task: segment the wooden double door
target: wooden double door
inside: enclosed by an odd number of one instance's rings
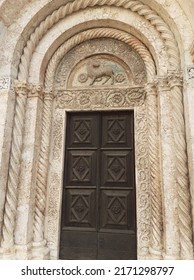
[[[136,259],[137,255],[136,243],[136,214],[135,181],[134,146],[134,119],[132,111],[113,111],[109,112],[91,112],[67,113],[67,123],[64,180],[61,225],[60,248],[60,259]]]

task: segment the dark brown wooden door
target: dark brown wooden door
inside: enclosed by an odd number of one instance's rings
[[[136,259],[136,219],[134,153],[134,123],[132,111],[121,111],[117,112],[101,112],[67,113],[67,128],[63,198],[61,228],[60,249],[60,259]]]

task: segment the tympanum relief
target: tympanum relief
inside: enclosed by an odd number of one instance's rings
[[[56,72],[55,85],[55,89],[66,88],[85,87],[83,88],[94,86],[94,87],[122,86],[134,86],[145,84],[147,80],[145,66],[139,54],[136,52],[129,46],[124,43],[114,39],[102,39],[94,39],[83,43],[77,46],[70,51],[61,62]]]

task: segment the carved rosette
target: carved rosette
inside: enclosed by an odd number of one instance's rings
[[[65,109],[86,108],[97,108],[102,107],[100,108],[113,107],[130,107],[139,106],[143,104],[145,99],[145,90],[141,87],[133,87],[135,88],[115,89],[112,88],[108,89],[96,89],[74,90],[59,90],[56,97],[56,107],[60,109]]]
[[[14,90],[15,90],[16,98],[15,114],[14,119],[12,142],[11,151],[9,172],[5,206],[2,233],[1,247],[9,249],[14,245],[14,234],[16,215],[17,208],[18,188],[19,179],[20,171],[21,158],[23,139],[23,131],[24,125],[27,96],[30,89],[29,85],[27,83],[19,81],[15,81]]]
[[[184,114],[183,95],[182,90],[183,82],[181,73],[171,72],[169,75],[169,85],[171,89],[172,96],[173,110],[173,126],[174,138],[176,153],[176,181],[178,192],[178,214],[179,220],[180,242],[181,250],[180,255],[181,259],[193,259],[192,231],[191,208],[191,199],[189,186],[188,175],[188,162],[186,146],[185,123],[184,118]]]
[[[45,246],[44,235],[44,225],[45,213],[46,199],[47,179],[48,169],[48,165],[50,146],[51,124],[52,116],[53,98],[54,96],[52,91],[44,91],[44,95],[43,117],[42,122],[41,142],[40,151],[38,165],[36,183],[36,195],[35,200],[34,221],[33,230],[34,234],[33,238],[34,242],[34,248],[38,244]]]
[[[160,181],[159,153],[159,141],[158,137],[159,133],[158,110],[158,105],[157,92],[156,87],[154,83],[150,83],[146,85],[147,95],[147,105],[148,127],[148,134],[149,150],[150,172],[150,182],[151,204],[151,242],[149,250],[150,256],[155,259],[162,259],[162,195]]]

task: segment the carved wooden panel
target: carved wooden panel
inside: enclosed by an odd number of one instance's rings
[[[109,186],[109,185],[118,187],[118,184],[127,185],[125,186],[129,185],[129,163],[130,159],[129,152],[127,151],[123,151],[117,152],[119,151],[104,151],[106,152],[102,152],[102,170],[104,170],[102,174],[102,185],[105,186]]]
[[[84,227],[95,227],[96,223],[95,206],[95,190],[71,189],[67,189],[66,198],[65,204],[66,203],[67,204],[64,222],[65,222],[65,226]]]
[[[96,147],[97,141],[96,143],[97,139],[95,133],[95,129],[97,125],[97,119],[92,117],[89,113],[84,116],[84,117],[75,115],[70,119],[70,123],[69,125],[71,128],[72,133],[69,136],[67,140],[68,142],[68,146],[73,148],[74,147],[82,147],[87,146]]]
[[[85,256],[84,258],[111,259],[118,258],[122,259],[123,257],[130,258],[136,256],[135,199],[134,165],[133,128],[133,111],[122,111],[118,112],[72,113],[68,114],[67,127],[66,156],[64,180],[64,189],[62,219],[61,244],[61,253],[64,258],[70,258],[66,252],[76,259]],[[117,254],[113,253],[109,240],[118,245],[114,250]],[[123,240],[128,238],[128,247],[124,246]],[[86,249],[87,241],[88,239],[88,249]],[[91,249],[92,246],[93,253],[91,256]],[[129,247],[133,249],[132,253]]]
[[[115,191],[109,190],[102,190],[101,193],[102,206],[100,214],[100,219],[101,223],[100,227],[103,228],[115,230],[124,229],[129,229],[134,231],[135,233],[135,221],[133,217],[134,217],[135,202],[133,198],[132,197],[132,191],[126,190],[113,190]]]
[[[87,185],[94,185],[95,181],[95,177],[96,159],[96,153],[92,151],[77,151],[73,150],[75,151],[68,151],[67,154],[67,162],[66,166],[67,172],[67,184],[70,185],[80,185],[78,184]]]
[[[110,115],[112,114],[106,114],[108,115],[104,115],[103,121],[102,134],[103,132],[102,139],[102,145],[105,149],[106,146],[108,148],[116,146],[122,148],[120,147],[125,147],[129,148],[133,146],[133,117],[128,114],[124,115],[124,114],[117,114]]]

